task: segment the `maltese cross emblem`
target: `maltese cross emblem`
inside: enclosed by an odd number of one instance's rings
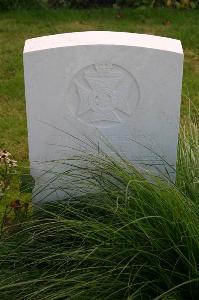
[[[77,116],[81,118],[85,118],[91,123],[95,125],[100,124],[114,125],[122,122],[123,117],[128,117],[131,113],[131,108],[129,104],[130,97],[131,81],[128,77],[128,73],[123,69],[118,67],[118,66],[106,63],[98,64],[92,65],[88,68],[83,71],[82,76],[82,80],[75,80],[75,84],[77,92],[79,96],[79,105],[77,111]]]

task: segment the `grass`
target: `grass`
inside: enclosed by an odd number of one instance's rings
[[[182,126],[179,149],[178,174],[177,185],[151,175],[150,180],[141,174],[129,163],[118,157],[114,159],[104,154],[82,155],[64,163],[71,166],[71,174],[62,177],[64,188],[80,180],[79,192],[85,191],[83,196],[76,196],[72,193],[69,199],[44,205],[36,209],[32,217],[21,225],[21,231],[11,227],[7,230],[15,230],[15,234],[3,234],[0,244],[0,291],[1,299],[49,299],[80,299],[84,300],[97,299],[151,299],[196,300],[199,292],[199,201],[199,186],[198,181],[199,175],[198,134],[192,121]],[[95,192],[90,192],[94,186]]]
[[[182,123],[180,130],[179,141],[178,153],[177,166],[178,173],[177,171],[177,185],[180,186],[183,191],[193,200],[198,202],[199,198],[199,162],[197,153],[199,153],[199,133],[198,126],[192,122],[191,127],[189,122],[191,121],[187,120]]]

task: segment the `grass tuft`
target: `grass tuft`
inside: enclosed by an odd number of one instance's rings
[[[71,163],[73,172],[67,175],[65,183],[80,180],[79,193],[71,193],[69,199],[63,201],[48,203],[37,208],[30,220],[25,222],[21,230],[10,236],[3,235],[0,245],[0,271],[0,291],[1,299],[126,299],[182,299],[197,299],[199,288],[199,222],[198,183],[198,131],[196,126],[190,122],[182,124],[179,146],[177,181],[176,185],[151,175],[150,181],[141,174],[129,163],[122,159],[114,159],[104,154],[96,155],[82,155]]]

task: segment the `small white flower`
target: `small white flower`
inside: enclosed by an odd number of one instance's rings
[[[0,150],[0,158],[3,158],[11,156],[11,153],[6,150]]]
[[[10,158],[9,157],[11,156],[11,152],[10,154],[7,150],[0,150],[0,163],[9,163]]]
[[[17,161],[14,160],[10,157],[12,157],[11,153],[6,150],[0,150],[0,164],[5,164],[9,166],[10,167],[16,167],[17,165]]]
[[[10,168],[11,167],[17,167],[18,165],[17,166],[17,161],[15,160],[10,159],[8,164]]]

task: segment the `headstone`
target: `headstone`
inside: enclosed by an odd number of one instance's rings
[[[175,170],[177,150],[183,66],[183,50],[179,40],[149,35],[117,32],[81,32],[61,34],[30,39],[26,41],[24,51],[25,88],[26,94],[29,144],[29,153],[31,172],[36,181],[36,188],[41,185],[46,175],[41,175],[45,169],[41,163],[48,162],[48,167],[54,169],[53,161],[59,159],[66,158],[80,151],[90,152],[92,147],[89,140],[94,142],[101,149],[105,149],[104,139],[114,146],[112,152],[116,151],[132,162],[146,169],[151,168],[168,175],[175,181]]]

